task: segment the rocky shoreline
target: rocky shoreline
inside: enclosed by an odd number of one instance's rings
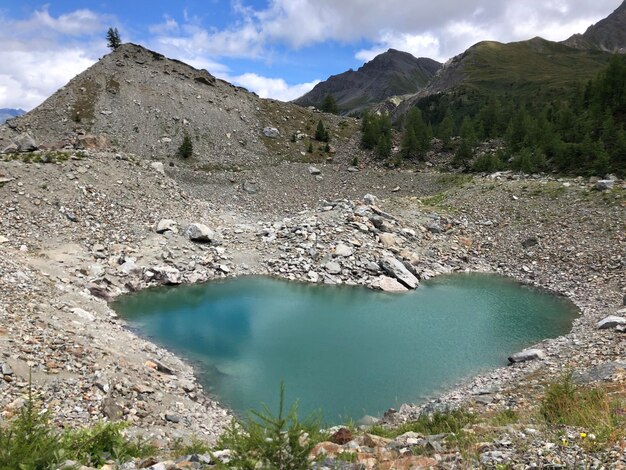
[[[603,364],[617,364],[626,350],[625,337],[618,331],[596,329],[596,322],[622,308],[625,289],[624,184],[606,192],[596,191],[589,181],[503,174],[468,179],[455,176],[444,183],[440,174],[370,171],[355,175],[342,165],[322,166],[318,175],[306,165],[294,165],[294,175],[281,175],[285,191],[304,201],[320,200],[318,208],[301,203],[302,210],[281,211],[279,202],[269,211],[251,211],[249,201],[257,199],[259,208],[272,204],[271,191],[250,192],[240,181],[262,181],[261,187],[274,184],[266,169],[251,170],[208,190],[211,194],[200,201],[186,179],[158,165],[125,154],[88,154],[53,163],[0,162],[0,341],[3,378],[0,382],[0,417],[10,420],[24,400],[30,370],[34,389],[59,426],[79,426],[104,418],[121,418],[132,424],[131,432],[142,433],[166,449],[178,438],[196,436],[212,443],[230,421],[230,414],[202,391],[187,363],[127,330],[106,302],[123,293],[162,284],[196,283],[238,275],[270,275],[296,281],[364,286],[399,292],[416,286],[418,281],[444,273],[474,271],[498,273],[567,296],[582,311],[569,334],[537,345],[545,354],[544,358],[486,372],[423,406],[405,405],[385,419],[394,424],[417,418],[421,412],[455,405],[483,411],[529,406],[546,382],[572,370],[591,380],[620,380],[624,367],[598,372]],[[447,189],[426,195],[407,187],[418,176]],[[241,200],[231,199],[227,209],[221,209],[218,202],[224,193],[234,192]],[[345,178],[356,178],[349,192],[341,189]],[[355,190],[367,196],[360,200],[352,199]],[[298,187],[304,185],[311,190],[299,196]],[[546,452],[534,458],[549,462]],[[484,452],[501,451],[496,444]]]

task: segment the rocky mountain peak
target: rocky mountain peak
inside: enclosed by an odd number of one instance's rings
[[[425,86],[441,66],[439,62],[426,58],[416,58],[411,54],[393,49],[389,49],[363,65],[357,71],[351,70],[330,77],[325,81],[319,84],[310,92],[299,98],[294,102],[306,106],[312,105],[319,106],[327,95],[333,95],[341,111],[345,113],[360,111],[372,104],[377,103],[393,96],[415,93]]]
[[[610,52],[626,53],[626,0],[606,18],[591,26],[582,34],[575,34],[562,43],[566,45],[578,49],[595,49]]]

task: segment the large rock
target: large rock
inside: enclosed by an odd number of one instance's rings
[[[153,169],[157,172],[163,175],[165,175],[164,164],[161,162],[152,162],[150,166]]]
[[[154,279],[159,282],[166,285],[174,285],[181,284],[182,280],[182,276],[179,270],[173,267],[169,266],[160,266],[152,268],[152,270],[155,274]]]
[[[16,145],[18,151],[23,152],[28,152],[36,150],[38,147],[34,138],[28,133],[22,133],[13,140]]]
[[[418,287],[419,281],[416,276],[411,273],[404,265],[402,262],[391,256],[387,256],[382,259],[380,263],[383,270],[392,277],[396,278],[403,285],[410,289],[414,289]]]
[[[615,182],[616,181],[607,179],[608,180],[601,180],[597,181],[595,185],[595,189],[599,191],[603,191],[612,190],[614,187]]]
[[[375,288],[385,292],[396,293],[409,291],[406,287],[395,279],[387,276],[380,276],[371,286]]]
[[[603,319],[597,323],[597,328],[601,330],[604,329],[611,329],[622,325],[626,325],[626,318],[614,315],[612,315]]]
[[[352,256],[353,252],[353,248],[343,243],[339,243],[335,248],[335,255],[339,257],[348,257]]]
[[[205,225],[198,223],[191,223],[185,230],[185,236],[191,240],[191,241],[207,243],[215,240],[215,232]]]
[[[263,129],[263,133],[266,137],[271,138],[277,138],[281,135],[278,129],[273,127],[266,127]]]
[[[324,267],[326,271],[330,274],[336,275],[341,273],[342,268],[340,264],[339,263],[334,261],[329,261],[331,262],[326,263]]]
[[[528,349],[521,351],[512,355],[508,359],[510,363],[515,363],[525,362],[537,359],[543,359],[545,356],[545,352],[540,349]]]
[[[169,219],[161,219],[158,223],[156,228],[156,232],[160,234],[164,233],[168,231],[175,232],[177,231],[177,222],[173,220]]]

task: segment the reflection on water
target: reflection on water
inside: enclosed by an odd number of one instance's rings
[[[369,414],[375,415],[402,403],[420,401],[465,377],[487,368],[506,364],[507,356],[542,339],[567,333],[578,311],[568,301],[497,276],[466,274],[441,277],[423,284],[418,290],[402,295],[391,295],[362,288],[314,286],[257,277],[243,278],[201,285],[153,289],[127,296],[116,302],[114,308],[140,333],[195,363],[202,383],[236,411],[258,408],[261,401],[273,407],[277,399],[279,383],[284,379],[288,400],[299,398],[302,413],[322,409],[329,424]]]

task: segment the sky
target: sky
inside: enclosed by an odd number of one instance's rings
[[[133,42],[195,66],[265,97],[287,101],[301,96],[322,80],[351,68],[355,69],[390,48],[406,51],[418,57],[428,57],[444,62],[481,40],[516,41],[539,36],[552,40],[563,40],[607,16],[621,4],[621,0],[397,0],[79,0],[0,0],[0,107],[32,109],[108,52],[105,36],[109,26],[118,28],[123,42]]]

